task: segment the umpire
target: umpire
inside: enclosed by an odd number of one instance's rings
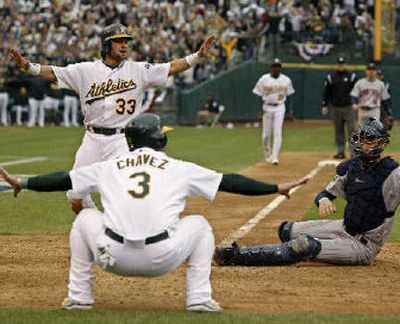
[[[335,140],[337,148],[337,152],[334,156],[334,158],[339,159],[345,158],[345,146],[346,140],[354,130],[355,126],[355,120],[350,93],[357,79],[356,74],[348,71],[346,61],[344,57],[339,57],[337,60],[337,71],[328,74],[325,80],[325,85],[322,103],[322,115],[325,116],[329,113],[328,103],[331,103],[333,108],[333,119],[335,130]],[[345,124],[347,128],[347,138],[345,135]]]

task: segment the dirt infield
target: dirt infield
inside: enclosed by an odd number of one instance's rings
[[[213,267],[212,274],[214,296],[227,311],[248,313],[301,312],[377,314],[400,314],[398,303],[400,296],[400,244],[386,244],[375,265],[367,267],[333,266],[311,263],[303,263],[287,267],[244,268],[240,267]],[[66,293],[69,263],[68,236],[0,236],[0,280],[1,284],[0,307],[13,307],[53,309],[58,307]],[[181,266],[172,273],[160,278],[125,278],[106,273],[96,268],[95,292],[96,308],[117,309],[166,310],[183,310],[185,298],[185,267]],[[244,224],[277,196],[247,197],[221,193],[213,204],[201,199],[190,199],[184,214],[203,214],[208,218],[214,229],[217,244]],[[333,167],[324,167],[308,184],[297,191],[290,200],[285,201],[266,217],[248,234],[240,240],[240,244],[256,244],[277,241],[276,229],[282,220],[299,220],[309,208],[316,193],[329,181],[333,174]],[[243,171],[247,175],[271,182],[283,182],[304,176],[317,166],[318,161],[331,158],[329,153],[286,153],[281,156],[281,164],[277,167],[261,162]]]

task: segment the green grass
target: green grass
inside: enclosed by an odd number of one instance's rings
[[[232,314],[228,313],[214,314],[195,314],[180,312],[155,312],[133,311],[109,311],[105,310],[87,311],[51,311],[20,309],[0,309],[0,322],[5,324],[12,323],[39,323],[43,324],[50,323],[110,323],[114,324],[125,323],[150,323],[154,324],[161,323],[224,323],[228,324],[233,323],[264,323],[285,324],[289,323],[302,324],[370,324],[375,323],[386,324],[399,323],[400,316],[383,315],[379,316],[369,316],[348,314],[326,315],[307,313],[279,314],[267,315],[243,314]]]

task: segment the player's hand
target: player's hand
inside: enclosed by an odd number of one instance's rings
[[[78,215],[83,209],[83,200],[81,199],[71,199],[69,200],[70,206],[71,208],[76,215]]]
[[[208,55],[209,51],[214,44],[216,40],[216,37],[213,35],[211,35],[207,37],[207,38],[203,43],[199,51],[198,52],[198,56],[200,57],[204,57]]]
[[[353,104],[352,107],[353,111],[358,111],[360,108],[360,106],[356,104]]]
[[[322,116],[324,116],[328,115],[328,113],[329,111],[327,106],[323,106],[325,107],[322,107],[322,111],[320,112],[322,112]]]
[[[22,57],[18,51],[16,49],[12,48],[11,50],[10,48],[9,54],[10,58],[19,66],[23,69],[26,70],[28,70],[30,62]]]
[[[290,190],[296,187],[304,184],[308,182],[309,178],[310,177],[304,177],[301,179],[296,181],[284,183],[278,185],[278,193],[285,196],[289,199],[290,197]]]
[[[20,180],[16,177],[10,174],[1,166],[0,167],[0,179],[2,179],[11,185],[14,191],[14,197],[17,197],[22,188],[21,185]]]
[[[321,217],[325,217],[331,214],[336,213],[336,208],[333,204],[331,200],[327,199],[321,199],[319,203],[319,213]]]

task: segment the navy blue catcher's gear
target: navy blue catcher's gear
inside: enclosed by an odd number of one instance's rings
[[[354,131],[350,138],[350,144],[352,148],[354,156],[360,158],[365,164],[367,166],[374,164],[374,163],[381,154],[389,142],[389,134],[387,129],[382,122],[377,119],[372,117],[368,117],[368,118],[364,120],[358,129]],[[365,151],[362,146],[366,143],[376,143],[376,147],[369,151]]]
[[[281,241],[281,242],[285,242],[290,241],[290,236],[293,224],[293,222],[287,221],[281,223],[278,229],[278,235]]]
[[[129,148],[131,151],[135,149],[143,147],[147,147],[151,148],[155,150],[162,150],[167,144],[167,139],[166,132],[173,129],[169,127],[162,127],[161,122],[159,116],[151,113],[146,113],[137,117],[126,127],[125,131],[125,135]]]
[[[125,39],[132,40],[133,36],[128,34],[128,31],[126,26],[116,23],[118,24],[112,24],[105,27],[101,33],[100,38],[101,36],[101,57],[105,60],[105,56],[111,51],[111,40],[116,39]]]
[[[310,236],[306,235],[282,244],[276,244],[242,247],[240,247],[235,241],[232,245],[232,247],[217,247],[215,250],[214,259],[217,264],[223,266],[233,266],[237,265],[248,266],[263,266],[288,265],[307,260],[313,258],[318,255],[321,250],[321,243],[317,240]]]

